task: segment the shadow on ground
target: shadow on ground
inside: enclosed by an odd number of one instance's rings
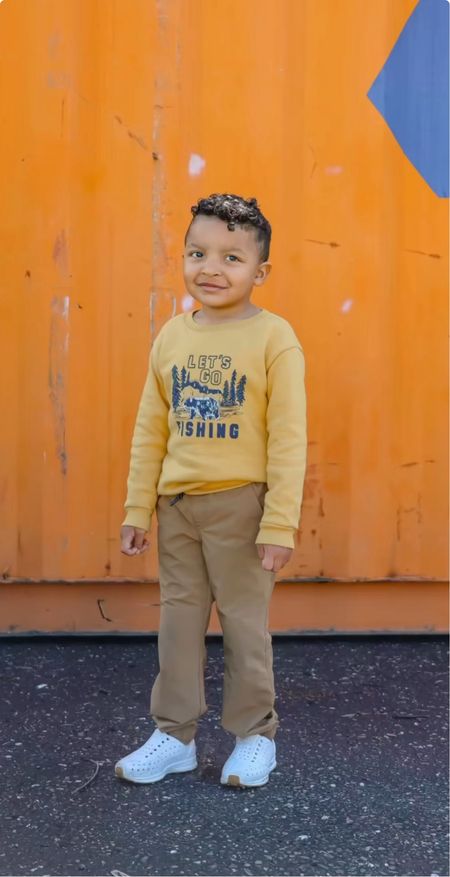
[[[116,870],[128,875],[416,875],[448,875],[448,741],[447,728],[448,666],[447,637],[424,637],[274,638],[274,665],[280,726],[277,738],[278,767],[267,786],[250,791],[219,786],[221,767],[235,740],[221,729],[222,643],[209,638],[206,680],[209,713],[202,719],[197,738],[199,768],[193,773],[169,776],[154,785],[136,786],[114,778],[114,761],[144,742],[154,728],[148,715],[150,686],[158,668],[156,639],[1,640],[3,704],[2,733],[3,758],[0,875],[112,875]]]

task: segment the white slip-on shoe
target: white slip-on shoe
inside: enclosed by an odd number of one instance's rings
[[[276,748],[274,740],[261,735],[252,735],[245,738],[236,737],[236,746],[224,765],[221,776],[221,783],[234,786],[261,786],[268,782],[270,772],[276,767]]]
[[[137,783],[151,783],[163,779],[167,774],[193,770],[197,767],[196,748],[195,741],[185,744],[174,737],[156,729],[151,736],[141,747],[119,760],[115,766],[115,774],[120,778]]]

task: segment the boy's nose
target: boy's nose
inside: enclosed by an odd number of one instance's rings
[[[200,276],[196,282],[202,283],[206,282],[217,283],[223,283],[224,280],[220,272],[206,271],[202,271]]]

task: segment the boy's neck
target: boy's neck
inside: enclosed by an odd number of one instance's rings
[[[215,324],[239,320],[245,320],[259,313],[262,309],[249,302],[246,308],[237,312],[230,312],[220,309],[214,309],[203,306],[201,310],[197,310],[193,312],[193,319],[196,323],[203,324]]]

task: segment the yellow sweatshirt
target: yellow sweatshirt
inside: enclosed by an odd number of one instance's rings
[[[292,547],[299,520],[305,474],[307,445],[306,428],[305,367],[303,350],[291,326],[284,319],[264,310],[249,318],[206,325],[196,323],[191,313],[179,315],[168,321],[157,336],[150,354],[148,374],[141,397],[132,441],[124,524],[148,530],[158,495],[197,494],[226,490],[252,482],[266,482],[268,486],[260,529],[256,542]]]

